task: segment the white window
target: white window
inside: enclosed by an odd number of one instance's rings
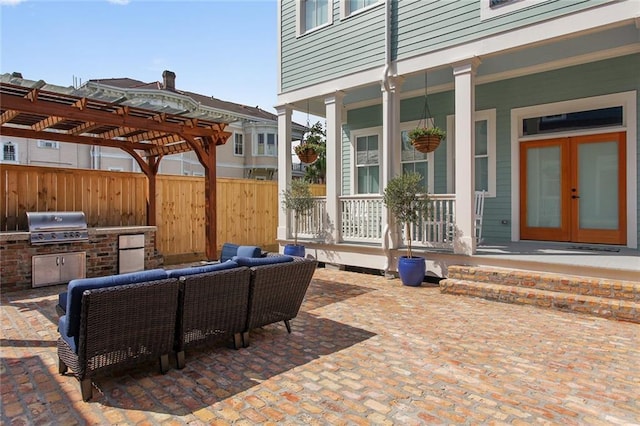
[[[39,140],[38,139],[37,146],[38,148],[55,149],[59,149],[59,144],[57,141]]]
[[[2,149],[3,153],[2,159],[3,161],[12,162],[17,162],[17,147],[14,143],[10,142],[4,142],[3,145]]]
[[[482,3],[480,8],[481,16],[481,20],[494,18],[508,13],[512,13],[516,11],[528,7],[532,7],[546,0],[478,0]]]
[[[343,16],[349,16],[357,12],[374,5],[378,3],[378,0],[343,0],[343,8],[344,6]]]
[[[424,192],[433,193],[434,189],[434,174],[428,164],[433,162],[433,153],[421,153],[414,148],[408,136],[409,131],[417,127],[419,122],[406,122],[401,124],[401,164],[403,174],[415,172],[419,174],[423,177],[422,181]]]
[[[301,35],[315,29],[332,23],[332,17],[333,13],[332,8],[332,0],[300,0],[297,12],[298,14],[298,35]]]
[[[258,133],[257,146],[255,152],[255,156],[277,156],[277,135],[274,133]]]
[[[234,155],[243,156],[244,154],[243,134],[239,133],[234,133]]]
[[[361,131],[352,133],[352,139],[354,143],[355,173],[355,180],[354,182],[356,194],[379,194],[380,190],[380,159],[379,148],[380,134],[369,131]]]
[[[485,190],[488,197],[495,197],[496,193],[496,109],[476,111],[475,116],[475,161],[474,165],[475,181],[475,190],[480,191]],[[449,116],[447,128],[447,192],[451,193],[455,192],[455,133],[454,116]]]

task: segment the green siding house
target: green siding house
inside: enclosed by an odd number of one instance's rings
[[[427,268],[436,276],[446,276],[447,265],[491,263],[491,251],[504,246],[505,259],[522,247],[601,248],[628,257],[638,270],[639,174],[640,2],[636,0],[278,0],[279,62],[278,124],[279,140],[290,141],[292,111],[319,116],[326,120],[327,150],[326,196],[318,200],[301,231],[308,253],[321,261],[394,271],[406,244],[402,230],[395,226],[380,200],[387,181],[400,173],[415,171],[423,176],[424,191],[433,199],[433,214],[423,219],[412,233],[412,246],[423,252],[431,263]],[[407,133],[421,123],[433,123],[447,132],[446,138],[433,152],[423,153],[414,150]],[[291,220],[284,210],[279,217],[278,238],[282,246],[291,240]],[[280,145],[279,170],[290,170],[291,146]],[[279,173],[279,189],[285,189],[292,176]]]

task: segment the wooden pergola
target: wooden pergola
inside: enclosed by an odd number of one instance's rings
[[[166,155],[194,151],[205,170],[205,213],[206,241],[205,252],[208,259],[216,259],[216,146],[225,144],[232,133],[225,131],[227,123],[189,117],[185,114],[174,114],[122,105],[120,100],[104,101],[92,97],[54,91],[40,90],[44,83],[30,87],[0,82],[0,135],[118,148],[133,156],[148,180],[147,225],[156,226],[156,177],[161,159]]]

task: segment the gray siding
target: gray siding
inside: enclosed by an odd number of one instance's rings
[[[283,93],[375,67],[381,67],[385,64],[384,37],[385,3],[363,13],[340,20],[340,1],[334,0],[333,24],[296,38],[296,0],[282,0],[281,57],[281,85]],[[483,21],[480,16],[480,2],[490,0],[404,0],[392,2],[392,21],[391,52],[392,58],[400,60],[465,43],[485,37],[593,7],[607,2],[607,0],[551,0]]]
[[[485,204],[483,230],[484,239],[490,241],[507,241],[511,239],[510,225],[503,225],[499,222],[504,219],[511,221],[511,110],[515,108],[582,98],[640,89],[640,55],[630,55],[622,57],[481,85],[476,88],[476,110],[496,109],[496,197],[486,199]],[[382,122],[381,105],[348,111],[348,124],[344,127],[351,130],[361,128],[380,126]],[[429,95],[429,108],[438,126],[446,127],[446,116],[454,113],[454,92],[446,92]],[[435,192],[440,193],[446,192],[446,144],[442,143],[435,153],[434,171],[435,175]],[[400,113],[402,122],[422,119],[425,98],[419,97],[402,100]],[[639,192],[638,197],[639,203],[635,207],[640,222],[640,169],[637,177]],[[343,170],[349,170],[349,158],[344,158],[343,163]],[[638,114],[636,120],[640,119],[640,96],[637,108]],[[638,140],[638,161],[640,165],[640,140]],[[345,139],[345,153],[351,141]]]

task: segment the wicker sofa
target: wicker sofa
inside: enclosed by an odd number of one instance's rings
[[[180,290],[175,341],[175,349],[178,368],[183,368],[185,364],[185,348],[202,345],[229,337],[233,337],[234,346],[238,348],[242,345],[241,334],[246,328],[248,300],[249,296],[250,274],[249,268],[239,266],[235,261],[228,261],[220,264],[202,267],[173,270],[168,271],[169,277],[177,277],[180,281]]]
[[[164,279],[128,284],[97,287],[94,282],[75,282],[69,290],[69,312],[59,319],[60,336],[57,343],[59,360],[59,373],[64,374],[69,367],[81,384],[81,392],[83,400],[88,401],[92,395],[92,386],[91,379],[96,376],[155,359],[160,359],[160,366],[163,373],[169,370],[169,354],[173,351],[179,288],[179,279],[165,277]]]
[[[283,320],[291,333],[290,321],[297,315],[317,264],[315,260],[275,255],[258,258],[235,256],[226,262],[182,269],[166,270],[160,269],[103,277],[74,280],[69,283],[67,291],[59,295],[59,337],[58,342],[59,372],[64,375],[69,367],[81,383],[82,398],[86,401],[91,398],[92,388],[91,379],[99,375],[154,359],[159,359],[161,373],[169,370],[169,354],[175,353],[178,368],[185,367],[185,349],[225,338],[232,338],[236,348],[249,345],[249,330]]]
[[[246,348],[250,343],[249,332],[254,329],[266,325],[282,321],[284,322],[288,332],[291,333],[290,320],[297,316],[305,295],[317,266],[317,260],[298,257],[277,256],[273,259],[266,258],[256,259],[242,259],[234,258],[240,265],[250,267],[251,273],[248,307],[247,325],[243,335],[243,343]]]

